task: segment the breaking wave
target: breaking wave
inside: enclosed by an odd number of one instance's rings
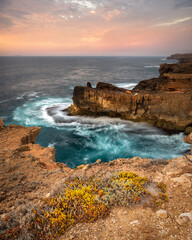
[[[32,92],[30,93],[25,93],[21,95],[16,97],[17,101],[18,100],[28,99],[29,101],[32,100],[33,100],[39,97],[39,93],[37,92]]]
[[[159,68],[161,66],[157,65],[153,65],[149,66],[143,66],[146,68]]]
[[[66,163],[71,167],[75,167],[79,165],[93,162],[100,158],[103,161],[107,161],[119,158],[130,158],[135,156],[139,156],[145,158],[158,158],[169,159],[183,154],[183,152],[189,150],[189,145],[183,142],[183,135],[182,133],[169,136],[164,132],[145,123],[135,123],[118,119],[114,119],[105,117],[98,118],[74,116],[68,116],[66,111],[62,111],[71,105],[71,100],[68,98],[40,98],[42,97],[26,102],[15,110],[13,114],[14,120],[19,124],[27,126],[43,126],[42,130],[38,138],[37,142],[46,147],[54,146],[56,149],[56,157],[57,161]]]
[[[124,88],[130,90],[131,90],[138,84],[136,83],[116,83],[118,84],[113,84],[116,86],[120,88]]]

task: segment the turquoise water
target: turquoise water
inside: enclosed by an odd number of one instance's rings
[[[117,158],[130,158],[136,156],[151,158],[162,158],[166,159],[179,156],[190,150],[190,145],[183,143],[183,133],[177,134],[169,135],[163,131],[143,123],[134,123],[117,119],[103,118],[77,117],[68,116],[62,110],[68,107],[72,102],[72,94],[74,86],[79,85],[85,85],[89,80],[94,87],[98,81],[102,81],[112,83],[120,87],[131,89],[141,80],[158,76],[158,68],[161,63],[165,62],[162,57],[0,57],[0,117],[3,118],[6,124],[13,123],[28,126],[41,126],[42,128],[37,140],[38,143],[45,147],[54,146],[56,150],[56,160],[67,164],[71,167],[75,167],[81,164],[95,162],[99,157],[103,161],[108,161]]]

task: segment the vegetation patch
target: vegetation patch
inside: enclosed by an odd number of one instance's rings
[[[18,150],[20,152],[30,151],[30,147],[25,145],[21,146]]]
[[[162,192],[163,193],[167,192],[166,191],[166,186],[163,182],[159,182],[158,185],[158,186]]]
[[[1,227],[5,230],[4,232],[0,231],[0,238],[1,240],[14,239],[18,239],[19,233],[20,235],[21,230],[20,226],[18,222],[14,222],[14,221],[11,217],[7,216],[6,219],[5,217],[1,223],[2,226]]]
[[[126,206],[133,205],[137,203],[140,203],[142,199],[148,196],[151,196],[149,192],[145,188],[149,182],[150,181],[146,178],[141,177],[134,173],[130,172],[119,172],[119,173],[104,181],[102,181],[101,188],[104,192],[103,196],[99,199],[108,206]]]
[[[90,223],[100,218],[106,217],[109,213],[112,206],[133,206],[137,204],[142,204],[145,206],[159,207],[163,202],[168,201],[167,195],[165,195],[166,187],[163,183],[159,184],[153,183],[156,188],[160,190],[159,194],[153,195],[147,188],[151,183],[147,178],[138,175],[132,172],[118,172],[107,178],[100,179],[91,177],[92,178],[71,178],[65,181],[62,191],[57,194],[53,197],[46,198],[40,208],[33,210],[33,217],[28,226],[29,239],[53,239],[65,233],[67,229],[79,222],[86,223]]]

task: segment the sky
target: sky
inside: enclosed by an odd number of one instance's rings
[[[126,56],[167,56],[174,53],[192,52],[192,0],[0,0],[0,56],[22,55],[27,56]]]

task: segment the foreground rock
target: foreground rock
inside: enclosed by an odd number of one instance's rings
[[[4,238],[2,234],[5,231],[17,232],[17,228],[21,229],[25,228],[26,224],[32,216],[32,210],[34,207],[39,205],[49,192],[51,193],[57,188],[57,184],[64,177],[59,175],[54,175],[65,170],[65,174],[72,170],[64,165],[60,166],[60,164],[55,162],[55,148],[44,148],[37,144],[34,144],[41,128],[37,127],[31,127],[27,128],[22,126],[10,125],[11,126],[1,128],[0,131],[0,239],[17,239],[12,236]],[[20,239],[27,239],[22,234]],[[1,119],[1,126],[5,125]]]
[[[110,214],[107,218],[99,220],[93,223],[80,223],[70,229],[62,236],[58,239],[82,239],[104,239],[108,240],[115,239],[157,239],[161,240],[179,239],[183,240],[192,239],[192,206],[191,202],[192,196],[192,164],[187,157],[181,157],[166,161],[162,160],[141,159],[140,157],[135,157],[131,159],[119,159],[105,163],[100,160],[93,164],[83,165],[76,169],[70,169],[64,164],[55,162],[55,153],[53,148],[44,148],[34,143],[40,128],[27,128],[20,126],[10,125],[12,126],[0,128],[0,184],[1,188],[0,193],[0,239],[4,239],[2,234],[11,229],[17,231],[18,225],[20,230],[17,239],[31,239],[27,231],[26,226],[33,216],[32,209],[36,208],[40,206],[44,198],[52,196],[63,190],[63,183],[67,178],[76,176],[83,177],[90,177],[105,178],[114,172],[123,171],[135,172],[141,176],[145,176],[153,182],[162,182],[166,184],[167,188],[166,194],[170,199],[161,206],[154,209],[141,205],[129,208],[121,207],[113,207]],[[152,185],[149,191],[152,191],[153,187]],[[11,237],[5,239],[14,239]]]
[[[73,99],[74,104],[70,107],[68,109],[71,115],[109,116],[110,117],[119,117],[126,120],[147,122],[163,129],[171,131],[186,131],[188,134],[191,130],[192,122],[192,66],[191,55],[187,55],[185,59],[182,63],[174,64],[162,64],[159,69],[160,73],[159,78],[141,81],[132,91],[128,91],[125,89],[118,88],[110,84],[104,83],[98,83],[96,88],[89,87],[80,87],[78,86],[74,88]]]

